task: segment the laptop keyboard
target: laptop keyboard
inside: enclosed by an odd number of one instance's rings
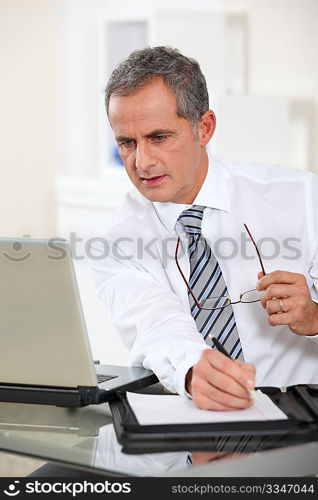
[[[113,376],[101,374],[97,374],[97,379],[98,383],[101,383],[112,379],[117,378],[117,376]]]

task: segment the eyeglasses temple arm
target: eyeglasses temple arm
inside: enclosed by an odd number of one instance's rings
[[[266,275],[267,273],[265,271],[263,263],[261,258],[260,253],[256,244],[253,237],[252,236],[246,224],[244,222],[244,226],[248,234],[249,235],[256,250],[259,260],[262,270],[263,274]]]

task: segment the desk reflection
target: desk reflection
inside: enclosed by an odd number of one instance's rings
[[[113,425],[108,425],[101,428],[97,441],[95,452],[95,457],[93,464],[97,469],[119,471],[125,471],[125,474],[137,476],[151,476],[162,475],[166,473],[179,472],[209,462],[217,460],[223,460],[230,457],[249,454],[242,452],[205,451],[191,452],[186,451],[158,453],[134,454],[127,454],[122,452],[121,447],[117,440],[116,434]]]
[[[214,438],[191,451],[181,448],[182,451],[151,452],[136,454],[128,454],[123,452],[112,423],[112,416],[108,404],[75,409],[61,408],[43,405],[33,405],[9,403],[0,403],[0,449],[36,457],[52,462],[58,462],[66,466],[83,468],[92,472],[112,475],[155,476],[194,472],[202,465],[213,462],[213,467],[224,462],[227,470],[227,459],[236,458],[241,462],[240,458],[249,455],[248,459],[260,458],[264,451],[274,448],[284,448],[295,444],[295,440],[290,441],[290,436],[275,437],[269,434],[262,438],[255,436],[219,436]]]
[[[94,466],[99,469],[108,470],[123,470],[127,475],[142,476],[152,476],[174,471],[178,472],[187,468],[191,467],[191,463],[188,451],[180,452],[171,452],[134,455],[126,454],[121,451],[121,446],[118,442],[113,425],[107,425],[100,429],[99,435],[97,439],[96,454],[94,462]]]

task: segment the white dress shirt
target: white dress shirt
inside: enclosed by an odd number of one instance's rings
[[[92,250],[95,257],[91,264],[94,271],[99,296],[106,305],[110,317],[130,352],[131,365],[141,365],[154,371],[160,380],[170,391],[185,395],[184,380],[187,372],[198,360],[202,351],[207,347],[190,313],[187,289],[177,268],[174,258],[177,235],[181,236],[180,264],[188,280],[189,262],[187,254],[187,236],[177,219],[187,205],[149,201],[134,188],[128,193],[120,210],[113,215],[109,228],[99,243],[94,243]],[[193,204],[206,206],[202,224],[202,232],[218,259],[229,293],[233,300],[238,300],[240,293],[255,288],[260,265],[253,245],[242,224],[246,223],[261,251],[266,272],[284,270],[304,274],[314,301],[318,300],[318,177],[310,173],[277,166],[229,164],[210,158],[208,173],[203,185]],[[256,365],[256,385],[285,386],[300,383],[318,383],[318,338],[295,335],[287,326],[271,326],[268,322],[268,315],[259,302],[252,304],[236,304],[233,308],[245,360]]]

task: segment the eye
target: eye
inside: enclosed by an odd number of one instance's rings
[[[156,135],[155,137],[154,135],[154,140],[157,142],[162,142],[168,137],[165,135]]]
[[[132,139],[129,139],[119,142],[119,147],[130,147],[134,144],[134,140]]]

